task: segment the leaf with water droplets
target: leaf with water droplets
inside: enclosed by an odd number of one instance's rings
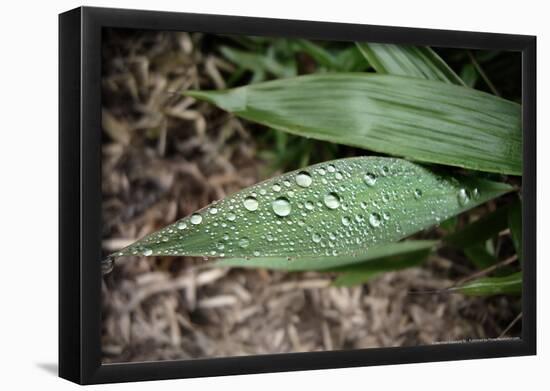
[[[276,177],[242,190],[200,210],[136,242],[114,255],[157,255],[225,257],[287,257],[294,259],[305,257],[331,257],[352,256],[384,244],[395,242],[513,189],[508,185],[471,177],[455,177],[438,174],[426,167],[401,159],[377,157],[355,157],[323,163]],[[367,174],[375,178],[370,185],[364,181]],[[468,201],[460,198],[463,193],[468,195]],[[306,181],[301,181],[306,174],[311,178]]]
[[[223,91],[184,91],[185,95],[207,101],[248,120],[256,122],[278,130],[335,143],[353,146],[419,161],[456,166],[476,170],[517,175],[522,175],[522,151],[521,108],[518,104],[478,90],[434,80],[372,73],[338,73],[309,75],[254,84]]]
[[[222,267],[266,268],[264,269],[294,271],[309,271],[313,270],[320,271],[340,272],[342,273],[358,271],[369,271],[378,270],[384,267],[394,269],[399,267],[402,257],[413,254],[420,253],[427,254],[439,242],[431,240],[415,240],[387,244],[375,247],[357,254],[336,256],[302,257],[290,260],[286,257],[252,258],[248,259],[244,258],[231,258],[219,260],[212,265]],[[312,234],[312,240],[318,244],[321,240],[320,235]]]

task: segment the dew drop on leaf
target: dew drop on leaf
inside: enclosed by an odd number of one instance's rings
[[[350,224],[350,220],[347,216],[343,216],[341,220],[343,225],[345,226],[349,226]]]
[[[470,199],[467,190],[463,188],[461,188],[458,193],[458,197],[457,195],[459,205],[464,206],[470,201]]]
[[[312,236],[312,238],[313,242],[318,243],[321,241],[321,236],[319,234],[315,233]]]
[[[289,215],[291,211],[291,206],[289,201],[285,198],[281,197],[276,199],[272,202],[272,208],[276,215],[283,217]]]
[[[307,210],[313,210],[314,208],[314,206],[312,202],[310,201],[306,201],[304,205]]]
[[[247,248],[249,246],[249,242],[248,238],[241,238],[238,243],[241,248]]]
[[[381,222],[381,218],[379,214],[375,212],[369,216],[369,224],[374,227],[378,227],[379,226]]]
[[[419,189],[415,189],[414,194],[415,199],[420,199],[422,196],[422,191]]]
[[[372,173],[368,173],[364,175],[364,179],[365,183],[369,186],[374,186],[376,182],[376,177]]]
[[[272,186],[272,190],[275,192],[279,192],[281,190],[281,186],[279,184],[275,184]]]
[[[310,186],[312,182],[312,178],[311,178],[310,174],[305,171],[301,171],[303,172],[298,173],[296,177],[296,183],[300,186],[305,188]]]
[[[153,251],[151,249],[145,248],[142,253],[145,256],[149,256],[153,254]]]
[[[236,215],[233,213],[228,213],[230,214],[227,214],[226,218],[228,219],[226,220],[233,221],[236,219]]]
[[[212,207],[209,211],[210,214],[214,215],[218,213],[218,209],[214,207]]]
[[[258,208],[258,202],[256,198],[252,196],[250,196],[246,198],[245,199],[243,202],[244,207],[249,211],[256,211]]]
[[[335,193],[332,192],[325,195],[323,200],[325,205],[330,209],[335,209],[339,207],[340,205],[340,200],[339,196]]]
[[[180,230],[186,229],[187,228],[187,224],[186,223],[182,221],[183,222],[179,222],[177,225],[177,228]]]
[[[191,216],[190,221],[192,224],[197,225],[201,223],[202,221],[202,216],[200,214],[196,213]]]

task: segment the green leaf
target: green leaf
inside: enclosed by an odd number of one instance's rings
[[[478,74],[476,69],[473,65],[468,63],[463,66],[460,77],[464,81],[465,85],[469,87],[474,88],[475,85],[478,79]]]
[[[483,277],[464,284],[459,287],[451,288],[451,291],[457,291],[469,296],[482,296],[502,294],[517,295],[521,295],[522,285],[522,272],[518,272],[516,273],[502,277]]]
[[[401,264],[402,258],[399,257],[412,254],[429,252],[437,243],[437,241],[421,240],[417,241],[407,241],[387,244],[382,246],[375,247],[356,255],[339,256],[301,257],[291,261],[286,257],[256,258],[245,259],[241,258],[234,258],[222,259],[215,262],[215,266],[227,267],[262,268],[275,270],[298,271],[323,271],[346,272],[355,270],[354,267],[362,268],[368,265],[372,265],[372,270],[378,270],[386,266],[388,262],[392,262],[397,269]]]
[[[431,249],[429,248],[407,253],[376,259],[372,261],[350,266],[345,266],[335,270],[343,273],[332,283],[336,286],[351,286],[364,283],[381,274],[387,272],[399,270],[410,267],[417,266],[427,259]]]
[[[487,214],[474,222],[467,225],[463,228],[445,237],[444,242],[457,248],[466,248],[471,246],[476,243],[483,242],[495,236],[501,231],[505,230],[508,225],[508,220],[509,206],[503,206]]]
[[[508,221],[514,246],[520,260],[522,256],[522,204],[519,197],[512,205],[509,209],[508,214]]]
[[[464,86],[465,84],[455,72],[429,47],[413,46],[388,44],[372,43],[356,43],[356,44],[367,60],[378,73],[412,77],[439,81]]]
[[[478,269],[484,269],[496,263],[497,260],[495,256],[490,253],[487,249],[484,243],[477,243],[468,247],[464,248],[464,252],[466,255]]]
[[[185,91],[185,95],[208,101],[243,118],[283,131],[340,144],[344,144],[408,158],[413,160],[457,166],[477,170],[522,175],[522,161],[521,111],[519,105],[480,91],[435,81],[369,73],[339,73],[303,76],[261,83],[223,91]]]
[[[392,243],[511,190],[510,186],[473,177],[447,176],[437,174],[425,167],[402,159],[374,157],[356,157],[336,160],[315,165],[270,179],[238,192],[144,238],[114,255],[173,255],[243,257],[309,257],[355,255],[382,244]]]
[[[290,63],[288,64],[282,64],[275,59],[262,53],[263,54],[258,54],[239,50],[226,46],[220,47],[220,51],[226,58],[240,67],[244,68],[253,72],[258,72],[262,73],[266,71],[278,77],[288,77],[296,75],[296,69],[295,64]]]

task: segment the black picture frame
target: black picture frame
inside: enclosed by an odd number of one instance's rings
[[[532,36],[335,23],[150,11],[81,7],[59,15],[59,275],[59,376],[77,383],[84,384],[164,379],[361,366],[530,355],[536,354],[536,39]],[[101,151],[101,41],[103,27],[257,35],[345,41],[363,41],[480,49],[502,49],[522,52],[523,135],[524,139],[523,210],[523,254],[522,339],[516,340],[478,341],[425,346],[266,355],[173,361],[107,364],[101,364],[100,328],[101,304]]]

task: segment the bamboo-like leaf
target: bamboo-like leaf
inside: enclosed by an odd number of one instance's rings
[[[366,73],[339,73],[303,76],[261,83],[223,91],[185,91],[186,95],[208,101],[243,118],[283,131],[340,144],[355,146],[419,161],[451,165],[477,170],[518,175],[522,174],[522,140],[520,124],[520,105],[480,91],[435,81],[395,76]]]
[[[403,258],[412,254],[422,253],[423,254],[428,252],[439,242],[427,240],[419,240],[417,241],[407,241],[387,244],[382,246],[375,247],[361,253],[354,255],[335,256],[307,257],[301,257],[289,262],[288,257],[252,258],[248,259],[244,258],[236,258],[222,259],[216,262],[214,266],[227,267],[263,268],[275,270],[296,271],[310,271],[308,270],[339,272],[365,271],[372,270],[377,271],[385,267],[393,270],[400,267]]]
[[[502,294],[518,295],[521,294],[522,286],[522,272],[518,272],[516,273],[502,277],[485,277],[474,280],[464,284],[459,287],[453,288],[450,290],[460,292],[466,295],[473,296],[484,296]]]
[[[368,61],[378,73],[421,78],[429,80],[435,80],[464,86],[465,84],[457,74],[429,47],[388,44],[374,43],[355,43]]]
[[[486,249],[485,243],[477,243],[464,248],[464,252],[466,255],[478,269],[484,269],[496,263],[498,259]]]
[[[483,242],[499,234],[498,233],[506,228],[508,224],[508,215],[510,206],[503,206],[487,214],[478,220],[465,226],[465,227],[447,236],[443,239],[446,243],[458,248],[464,248],[469,247],[476,243]]]
[[[229,47],[225,46],[220,48],[221,53],[228,59],[241,67],[254,72],[259,71],[263,72],[266,71],[278,77],[288,77],[296,75],[296,69],[295,64],[290,63],[288,64],[282,64],[271,57],[263,54],[259,54],[251,52],[243,51]]]
[[[238,192],[144,238],[114,255],[184,255],[224,257],[309,257],[354,255],[380,245],[397,241],[452,216],[511,190],[508,185],[470,177],[454,177],[439,175],[420,165],[400,159],[372,157],[357,157],[337,160],[316,165],[268,180]]]
[[[383,273],[402,269],[410,267],[417,266],[426,260],[430,252],[430,248],[407,253],[380,258],[372,261],[350,266],[345,266],[335,271],[343,272],[332,282],[336,286],[351,286],[365,283],[377,276]]]

